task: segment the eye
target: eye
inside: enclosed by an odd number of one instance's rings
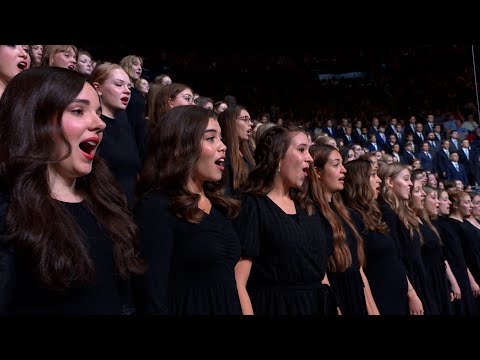
[[[84,113],[83,109],[73,109],[71,112],[76,115],[83,115]]]

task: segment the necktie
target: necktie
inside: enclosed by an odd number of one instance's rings
[[[456,170],[459,171],[459,167],[458,163],[454,162],[456,163],[453,163]]]
[[[467,149],[465,149],[464,152],[467,158],[468,161],[469,159],[469,150]]]
[[[436,145],[434,141],[432,141],[430,142],[431,146],[434,146],[432,147],[436,148]]]
[[[431,159],[431,157],[430,153],[426,152],[425,151],[425,155],[430,159]]]

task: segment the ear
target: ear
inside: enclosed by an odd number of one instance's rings
[[[321,172],[319,168],[314,167],[314,169],[315,175],[317,180],[321,180]]]
[[[169,101],[170,108],[173,108],[173,99],[170,98]]]
[[[393,188],[393,181],[391,177],[387,177],[386,181],[386,185],[391,188]]]
[[[97,82],[93,82],[92,86],[93,84],[93,86],[96,90],[100,97],[102,94],[100,88],[100,84]]]

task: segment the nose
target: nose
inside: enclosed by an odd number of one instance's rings
[[[227,146],[222,142],[224,141],[220,141],[220,147],[219,147],[221,152],[226,152]]]
[[[26,58],[29,54],[28,51],[27,51],[22,47],[20,47],[20,51],[21,50],[19,55],[22,57]]]
[[[101,119],[101,117],[95,114],[94,118],[92,122],[92,126],[93,130],[99,132],[103,132],[106,127],[106,123]]]
[[[305,161],[309,163],[313,163],[313,159],[310,153],[308,152],[307,151],[307,156],[305,160]]]

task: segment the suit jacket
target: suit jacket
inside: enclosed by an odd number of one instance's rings
[[[457,171],[451,161],[450,161],[447,168],[447,179],[450,180],[458,180],[462,181],[464,185],[468,185],[468,180],[466,171],[464,165],[459,162],[458,164],[459,168],[459,170]]]
[[[433,173],[437,173],[436,168],[435,162],[433,156],[429,153],[427,153],[431,156],[429,156],[422,151],[417,156],[417,157],[420,161],[422,169],[429,171]]]
[[[409,153],[405,151],[403,155],[404,164],[406,165],[410,165],[416,157],[412,154]]]
[[[381,146],[377,143],[376,146],[377,144],[377,148],[376,150],[372,143],[369,142],[367,147],[369,150],[370,151],[379,151],[383,150],[383,147]]]
[[[444,179],[447,179],[447,171],[448,165],[450,162],[450,160],[447,156],[442,147],[437,151],[435,159],[436,161],[436,166],[439,176]]]
[[[326,127],[325,126],[322,130],[324,133],[331,137],[335,139],[337,138],[337,132],[335,128],[330,128],[330,129]]]
[[[428,121],[424,126],[423,133],[426,140],[428,133],[433,132],[434,132],[434,123],[433,125],[432,123],[430,128],[430,124]]]

